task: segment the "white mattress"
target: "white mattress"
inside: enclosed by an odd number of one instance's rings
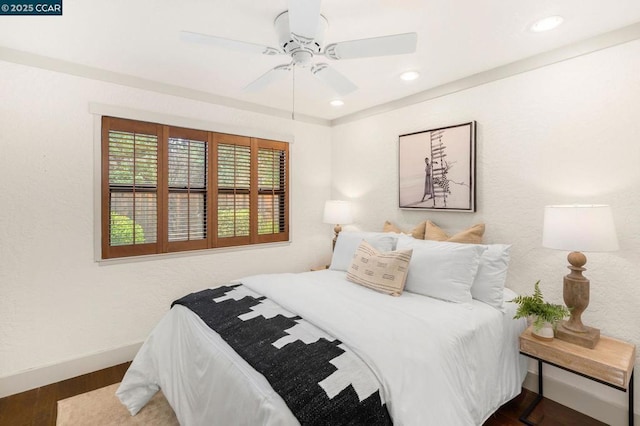
[[[505,313],[476,300],[469,304],[454,304],[407,292],[397,298],[375,292],[347,281],[344,272],[326,270],[299,274],[279,274],[248,277],[240,281],[248,287],[266,296],[338,338],[364,359],[383,385],[384,398],[395,425],[479,425],[502,404],[520,393],[526,370],[526,361],[518,352],[518,337],[527,324],[524,320],[512,320],[516,306],[506,303]],[[271,388],[265,378],[250,367],[212,330],[187,308],[176,306],[166,314],[147,339],[126,374],[116,394],[133,415],[161,388],[182,425],[293,425],[299,424],[282,399]],[[516,295],[505,288],[505,301]]]

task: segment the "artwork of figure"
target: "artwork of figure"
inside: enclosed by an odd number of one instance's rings
[[[431,173],[431,165],[429,162],[429,158],[425,156],[424,162],[425,160],[425,174],[424,191],[422,199],[422,202],[424,202],[426,197],[429,196],[427,199],[433,199],[433,183]]]
[[[475,122],[400,136],[399,155],[399,207],[404,208],[465,211],[475,211]]]

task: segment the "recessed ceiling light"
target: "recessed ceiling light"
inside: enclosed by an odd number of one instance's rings
[[[409,71],[402,73],[400,76],[401,79],[405,81],[410,81],[414,80],[418,78],[420,74],[416,71]]]
[[[561,16],[549,16],[551,17],[544,18],[537,21],[530,26],[530,30],[534,32],[541,32],[548,31],[554,29],[560,25],[564,20]]]
[[[330,100],[330,105],[334,106],[335,107],[339,107],[344,105],[344,101],[343,101],[339,99],[335,99],[331,101]]]

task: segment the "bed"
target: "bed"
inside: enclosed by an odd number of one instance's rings
[[[216,308],[205,307],[203,299],[219,305],[257,300],[272,303],[269,314],[245,307],[243,316],[266,318],[277,314],[315,326],[314,338],[293,333],[274,344],[283,346],[323,336],[344,348],[367,371],[338,378],[338,389],[332,393],[321,383],[326,394],[358,393],[361,402],[375,394],[387,410],[390,422],[377,421],[368,423],[406,425],[480,425],[500,406],[520,393],[527,363],[518,351],[518,337],[526,326],[526,321],[513,319],[516,307],[509,302],[516,294],[504,287],[504,275],[497,297],[495,287],[491,298],[500,298],[500,305],[471,298],[472,281],[468,286],[469,299],[461,303],[408,290],[396,297],[353,283],[340,261],[355,256],[353,247],[365,239],[381,249],[401,249],[413,246],[412,265],[433,270],[428,262],[437,253],[463,245],[428,246],[428,258],[424,257],[423,243],[397,237],[387,247],[388,235],[363,233],[344,238],[336,247],[331,269],[311,272],[252,276],[199,295],[195,305],[214,312]],[[208,321],[179,301],[166,314],[148,337],[127,372],[116,394],[133,416],[161,389],[182,425],[242,425],[363,424],[340,416],[338,421],[313,421],[309,413],[295,416],[287,395],[277,393],[271,372],[260,374],[254,361],[242,359],[224,331],[215,332]],[[476,279],[489,246],[475,250],[477,261],[470,280]],[[433,272],[410,268],[407,284],[414,278]],[[334,378],[344,371],[333,358],[334,368],[324,375]],[[377,384],[363,383],[364,378],[372,378]],[[494,272],[485,261],[484,272]],[[445,253],[446,259],[458,256]],[[323,368],[314,368],[315,374]]]

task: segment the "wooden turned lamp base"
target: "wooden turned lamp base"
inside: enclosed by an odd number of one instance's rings
[[[570,319],[559,324],[556,330],[555,337],[561,340],[587,348],[592,349],[596,346],[600,338],[600,330],[596,328],[586,326],[582,323],[581,316],[589,304],[589,299],[590,281],[581,274],[586,269],[583,267],[586,263],[586,256],[580,252],[571,252],[568,257],[570,273],[564,277],[563,288],[563,296],[565,304],[571,311]]]
[[[339,234],[342,230],[342,226],[340,224],[336,224],[334,228],[334,237],[332,241],[332,250],[335,250],[335,245],[336,245]]]
[[[585,326],[586,331],[580,332],[573,331],[565,327],[566,321],[562,321],[558,326],[555,332],[555,337],[558,339],[587,348],[592,349],[596,346],[600,338],[600,330],[596,328]]]

